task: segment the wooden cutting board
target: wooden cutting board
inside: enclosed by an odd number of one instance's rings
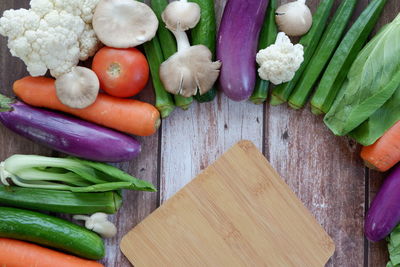
[[[252,143],[248,141],[241,141],[228,151],[179,192],[167,201],[124,237],[121,243],[121,250],[135,267],[197,267],[276,266],[317,267],[324,266],[334,252],[334,243],[324,230]]]

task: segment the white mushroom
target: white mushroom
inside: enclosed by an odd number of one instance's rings
[[[163,21],[166,23],[166,27],[172,31],[177,41],[178,51],[167,60],[161,64],[159,73],[161,80],[167,91],[173,94],[179,94],[185,97],[190,97],[198,93],[203,94],[209,91],[217,79],[219,75],[221,64],[219,61],[215,62],[212,61],[212,54],[206,46],[202,45],[190,46],[190,44],[185,29],[193,28],[198,22],[200,18],[200,9],[198,5],[194,3],[187,3],[187,0],[183,0],[170,3],[162,14]]]
[[[275,15],[276,22],[280,31],[284,32],[290,36],[301,36],[308,32],[312,25],[312,15],[310,10],[305,3],[307,0],[296,0],[298,1],[291,2],[280,6],[276,11],[276,17]]]
[[[85,226],[86,228],[95,232],[101,235],[102,237],[107,238],[111,238],[115,236],[117,232],[117,230],[114,224],[107,219],[107,214],[99,212],[95,213],[89,217],[90,216],[79,215],[75,215],[74,214],[73,219],[78,220],[84,220],[85,222]]]
[[[150,7],[143,3],[133,0],[102,0],[97,6],[93,18],[93,27],[96,34],[102,43],[108,46],[118,48],[125,48],[134,47],[150,40],[155,36],[158,26],[158,21],[156,16]]]
[[[71,72],[65,74],[57,78],[55,83],[57,96],[62,103],[70,107],[74,108],[78,108],[82,109],[94,103],[97,97],[99,91],[100,85],[99,80],[96,74],[91,70],[87,68],[83,67],[74,67]]]
[[[162,13],[162,18],[166,25],[169,30],[174,31],[178,30],[182,31],[186,31],[190,29],[195,27],[198,23],[200,19],[201,11],[199,5],[195,3],[184,1],[175,1],[170,3]]]

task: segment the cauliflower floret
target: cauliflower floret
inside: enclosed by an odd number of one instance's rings
[[[87,60],[87,59],[95,54],[100,48],[102,44],[101,44],[96,35],[95,32],[91,26],[92,25],[86,24],[84,30],[79,39],[80,48],[80,52],[79,59],[83,61]]]
[[[49,13],[55,9],[53,1],[45,0],[32,0],[30,1],[30,5],[31,9],[30,10],[34,12],[40,16],[43,17],[48,13]]]
[[[78,64],[79,60],[86,60],[88,57],[93,56],[100,46],[100,43],[95,34],[91,24],[95,7],[100,0],[30,0],[31,9],[27,10],[26,9],[12,10],[5,11],[0,19],[0,34],[9,38],[8,45],[12,55],[21,58],[27,66],[29,73],[33,76],[37,76],[44,75],[48,69],[55,78],[68,72]]]
[[[304,60],[304,55],[303,46],[299,44],[293,45],[288,37],[282,32],[280,32],[277,37],[275,44],[261,50],[257,53],[256,60],[260,67],[258,70],[259,75],[262,79],[267,80],[271,82],[276,85],[292,80],[296,72],[299,68]]]
[[[17,38],[24,34],[25,31],[29,30],[33,30],[38,27],[40,22],[40,18],[37,14],[30,10],[22,9],[16,10],[6,10],[3,14],[3,16],[0,20],[0,34],[7,37],[12,40]]]

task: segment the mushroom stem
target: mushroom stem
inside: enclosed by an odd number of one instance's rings
[[[77,220],[81,220],[85,221],[91,218],[89,216],[81,215],[75,215],[74,214],[73,219]]]
[[[190,43],[187,35],[186,32],[182,31],[172,31],[175,37],[177,42],[178,50],[180,52],[188,49],[189,47],[190,49]]]
[[[303,4],[307,3],[306,2],[306,0],[296,0],[299,2]]]

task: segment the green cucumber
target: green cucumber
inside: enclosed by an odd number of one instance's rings
[[[177,52],[177,47],[175,39],[171,32],[167,29],[161,17],[162,12],[164,11],[168,4],[168,0],[151,0],[151,6],[159,21],[159,26],[157,31],[157,35],[159,40],[164,59],[164,61],[170,57]],[[193,101],[193,97],[189,97],[187,98],[180,95],[174,95],[175,105],[179,107],[184,110],[188,109]]]
[[[196,27],[191,30],[191,41],[192,45],[197,45],[202,44],[209,48],[213,55],[215,55],[216,43],[216,21],[214,4],[214,0],[189,0],[189,2],[195,2],[200,6],[201,10],[201,18],[199,22]],[[209,102],[213,100],[217,94],[217,90],[215,86],[206,93],[202,95],[198,93],[195,97],[196,101],[201,103],[205,102]]]
[[[6,207],[0,207],[0,237],[10,238],[15,239],[32,242],[41,245],[61,250],[84,258],[96,260],[102,259],[105,254],[105,249],[103,241],[98,235],[82,227],[58,218],[36,212]]]
[[[0,185],[0,204],[2,205],[33,210],[40,210],[52,212],[56,212],[70,214],[92,214],[98,212],[102,212],[110,214],[116,213],[122,204],[122,198],[119,193],[112,191],[101,193],[75,193],[68,191],[64,191],[41,189],[36,189],[11,186],[4,186]]]
[[[214,100],[218,92],[216,88],[214,87],[204,94],[202,95],[201,96],[198,92],[194,97],[197,102],[202,103],[210,102]]]
[[[259,40],[258,50],[264,49],[274,43],[276,39],[277,35],[277,27],[275,21],[275,12],[277,8],[277,0],[270,0],[263,26],[262,27],[260,35]],[[256,86],[252,95],[249,99],[255,104],[261,104],[265,102],[268,94],[269,81],[266,81],[257,76]]]
[[[314,54],[302,76],[295,88],[289,99],[289,106],[295,109],[303,108],[313,88],[315,83],[329,61],[341,39],[357,3],[357,0],[346,0],[341,3],[336,12],[332,20],[329,24]]]
[[[181,108],[183,110],[188,110],[193,102],[193,97],[185,97],[181,95],[174,95],[174,99],[175,103],[176,106]]]
[[[332,58],[327,68],[311,101],[311,108],[313,113],[317,115],[327,113],[330,109],[338,93],[344,82],[353,62],[364,45],[369,35],[372,31],[387,1],[388,0],[373,0],[362,13],[344,37]]]
[[[156,103],[155,105],[160,112],[162,118],[165,118],[169,116],[175,108],[172,96],[167,92],[162,83],[159,76],[159,70],[160,66],[164,60],[164,59],[158,38],[156,35],[152,40],[143,44],[146,56],[148,60],[149,65],[152,78],[153,86],[155,91]]]
[[[300,67],[297,71],[293,79],[289,82],[281,84],[275,87],[272,92],[271,101],[270,100],[271,105],[278,105],[283,103],[287,101],[296,85],[299,80],[312,57],[324,31],[330,14],[330,12],[333,6],[334,0],[323,0],[319,5],[316,12],[313,16],[313,24],[309,32],[300,39],[299,43],[303,45],[304,49],[304,60]]]

